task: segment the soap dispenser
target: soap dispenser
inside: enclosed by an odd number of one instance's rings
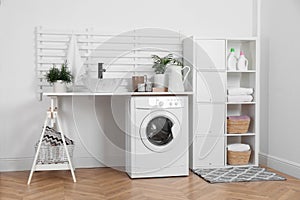
[[[237,69],[243,71],[249,70],[248,69],[248,61],[246,57],[245,56],[243,51],[240,51],[240,56],[237,63]]]

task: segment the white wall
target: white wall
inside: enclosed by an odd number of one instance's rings
[[[300,62],[299,50],[300,40],[300,27],[297,25],[300,20],[300,2],[296,0],[283,0],[279,1],[265,0],[262,3],[262,39],[263,43],[262,56],[262,67],[269,69],[269,100],[268,98],[269,106],[269,136],[262,138],[261,142],[268,145],[261,148],[263,155],[267,160],[269,166],[276,169],[300,178],[300,150],[299,146],[300,140],[299,128],[300,110],[299,104],[300,100],[299,90],[300,80],[299,76],[300,72],[299,64]]]
[[[0,9],[0,101],[1,136],[0,155],[0,171],[7,170],[22,170],[30,168],[34,151],[33,147],[39,136],[45,115],[45,110],[50,102],[46,100],[42,102],[37,101],[35,89],[35,56],[34,27],[39,26],[58,29],[82,29],[92,27],[106,31],[122,32],[141,27],[155,27],[179,30],[185,34],[199,36],[251,36],[253,31],[252,0],[209,0],[193,0],[189,1],[177,0],[153,0],[149,1],[131,0],[126,1],[118,0],[105,1],[91,0],[3,0]],[[115,157],[117,161],[120,156],[118,150],[114,149],[112,145],[101,139],[96,141],[93,137],[99,131],[97,123],[86,127],[86,135],[77,135],[73,116],[67,113],[72,109],[69,98],[63,105],[67,128],[76,142],[79,137],[84,137],[90,148],[94,148],[109,157]],[[108,98],[97,99],[97,114],[103,130],[111,134],[111,139],[122,146],[118,138],[122,133],[114,123],[110,123],[111,116],[107,117],[102,110],[109,112],[107,105],[111,102]],[[92,159],[90,154],[81,143],[77,143],[76,152],[76,166],[99,166],[98,162]],[[88,102],[92,99],[86,98],[84,102]],[[84,120],[89,121],[87,117],[78,121]]]

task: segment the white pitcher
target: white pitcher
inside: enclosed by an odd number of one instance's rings
[[[176,65],[168,65],[167,68],[167,73],[169,74],[169,78],[168,91],[171,92],[184,92],[184,86],[183,84],[187,77],[190,71],[190,67],[188,66],[184,66],[184,67]],[[188,70],[183,78],[182,76],[182,70],[183,70],[187,68]]]

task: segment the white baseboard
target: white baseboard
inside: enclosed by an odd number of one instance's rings
[[[84,168],[103,167],[110,167],[114,168],[116,166],[125,166],[124,157],[120,156],[108,156],[103,158],[103,161],[98,161],[97,159],[90,157],[78,157],[74,159],[74,164],[76,168]]]
[[[259,153],[259,164],[264,166],[268,166],[268,158],[267,154],[261,153]]]
[[[113,169],[116,165],[117,167],[121,166],[124,166],[124,158],[120,156],[114,156],[108,158],[104,159],[109,161],[110,162],[106,162],[105,165],[98,161],[94,158],[90,157],[75,157],[73,160],[75,168],[85,168],[106,167],[113,167]],[[24,158],[0,158],[0,172],[17,171],[23,171],[30,170],[32,166],[33,158],[31,157],[26,157],[28,158],[22,157]]]
[[[21,171],[30,170],[32,165],[33,159],[30,157],[24,158],[25,157],[21,158],[0,158],[0,172],[11,171]]]
[[[264,153],[260,153],[259,156],[259,163],[268,167],[272,168],[281,172],[297,178],[300,179],[300,164],[284,159],[269,155]]]

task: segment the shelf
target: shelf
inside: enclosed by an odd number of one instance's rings
[[[255,70],[248,70],[244,71],[238,70],[227,70],[227,73],[254,73],[257,71]]]
[[[204,69],[196,69],[197,72],[226,72],[226,70],[225,69],[221,69],[215,68],[208,69],[202,68]]]
[[[227,87],[230,88],[235,88],[242,87],[249,88],[253,88],[255,92],[256,86],[256,73],[247,73],[245,70],[245,73],[241,72],[243,73],[239,72],[227,73]]]
[[[258,42],[256,37],[237,37],[233,38],[225,38],[225,47],[221,45],[222,41],[202,42],[203,50],[206,54],[205,55],[197,49],[192,54],[190,60],[194,61],[193,65],[198,67],[195,72],[196,76],[193,81],[195,94],[193,105],[198,109],[193,108],[191,117],[193,121],[193,130],[190,134],[191,138],[197,137],[203,137],[199,141],[206,144],[202,146],[194,141],[193,145],[190,151],[190,167],[194,168],[199,166],[204,167],[219,167],[221,161],[223,167],[245,167],[258,165],[258,145],[259,129],[257,121],[259,121],[258,105],[259,105],[259,66],[259,55]],[[227,145],[236,143],[247,144],[251,147],[251,155],[248,163],[241,165],[231,165],[227,164]],[[247,132],[242,134],[233,134],[227,133],[226,118],[229,116],[242,116],[244,115],[249,116],[251,120]],[[235,57],[239,57],[242,50],[245,56],[248,60],[248,65],[247,70],[238,70],[234,68],[231,70],[227,68],[228,64],[225,57],[229,55],[231,48],[235,48]],[[228,90],[234,88],[250,88],[254,90],[250,95],[254,98],[228,98]],[[224,144],[215,145],[214,138],[220,138],[224,139]],[[200,151],[206,157],[197,163]],[[204,142],[204,137],[211,139],[211,143]],[[184,48],[187,54],[190,55],[190,49]],[[203,60],[206,55],[211,59]],[[226,66],[225,70],[222,68],[219,66]],[[242,100],[252,100],[247,102]],[[218,136],[219,132],[223,136]],[[201,134],[204,136],[199,136]]]
[[[253,104],[256,104],[256,102],[227,102],[225,103],[230,105],[243,104],[251,104],[249,105]]]
[[[251,151],[251,155],[249,160],[249,164],[246,165],[252,165],[256,163],[257,157],[258,156],[256,152],[256,148],[257,144],[256,145],[257,138],[252,135],[247,135],[239,134],[238,137],[229,137],[225,138],[227,139],[226,145],[227,143],[226,148],[227,151],[227,146],[231,144],[239,143],[244,144],[248,144],[250,147]]]
[[[121,92],[123,93],[117,92],[100,92],[96,93],[88,92],[73,92],[59,93],[55,93],[51,92],[53,93],[43,93],[44,96],[167,96],[186,95],[191,95],[194,93],[192,92],[152,92]]]
[[[256,122],[256,115],[255,111],[256,109],[256,105],[254,104],[227,104],[227,117],[230,116],[238,116],[245,115],[249,116],[251,120],[250,123],[248,131],[248,133],[257,133],[257,131],[255,126]],[[243,135],[244,138],[247,135]],[[227,134],[227,133],[228,132],[224,133]]]
[[[245,133],[241,134],[225,134],[225,136],[231,136],[229,137],[233,136],[231,137],[245,136],[255,136],[255,133]]]
[[[226,164],[226,167],[246,167],[255,166],[259,166],[252,163],[248,163],[247,165],[234,165]]]
[[[227,37],[226,40],[236,41],[249,42],[257,40],[257,37]]]
[[[55,170],[70,170],[70,167],[68,163],[62,163],[60,164],[37,164],[35,168],[35,171],[40,171]]]
[[[191,95],[194,93],[192,92],[128,92],[127,95],[138,96],[157,96],[164,95],[171,96],[175,95],[173,96],[180,95]],[[115,94],[113,95],[117,95],[119,94]]]
[[[243,51],[245,55],[249,62],[249,66],[248,69],[251,70],[255,70],[257,66],[256,59],[257,56],[256,51],[256,38],[250,39],[252,38],[247,39],[247,40],[240,38],[241,39],[237,39],[227,40],[227,46],[226,55],[228,55],[230,51],[231,47],[235,49],[235,55],[238,59],[240,55],[240,51]]]
[[[197,37],[194,39],[199,40],[226,40],[241,41],[253,41],[257,40],[257,37]]]

